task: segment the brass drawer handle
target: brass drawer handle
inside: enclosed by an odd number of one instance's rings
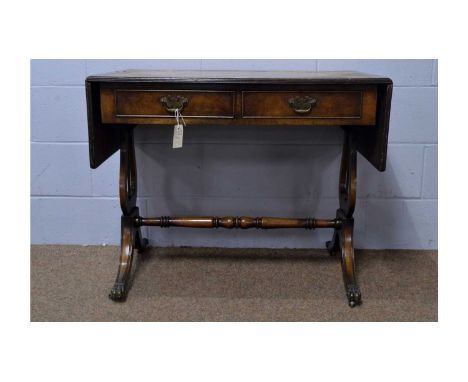
[[[295,112],[301,114],[305,114],[309,112],[316,104],[317,103],[316,99],[313,98],[309,96],[296,96],[294,97],[289,99],[288,103],[292,107]]]
[[[182,111],[182,110],[188,103],[188,99],[185,97],[177,95],[167,95],[169,96],[165,96],[161,97],[160,101],[161,103],[169,113],[175,113],[176,110]]]

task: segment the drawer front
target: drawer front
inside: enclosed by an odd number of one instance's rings
[[[242,93],[242,118],[281,118],[318,119],[355,120],[356,123],[375,123],[376,103],[377,94],[375,89],[364,89],[366,90],[346,91],[302,91],[298,92],[290,91],[247,91]]]
[[[234,111],[235,93],[226,91],[177,91],[155,90],[109,89],[103,88],[101,92],[102,118],[104,123],[109,122],[113,122],[117,119],[123,119],[132,118],[136,119],[155,118],[166,118],[174,117],[174,108],[180,108],[183,116],[187,118],[234,118]]]

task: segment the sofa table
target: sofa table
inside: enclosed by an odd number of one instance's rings
[[[107,74],[90,76],[86,80],[90,165],[94,170],[120,148],[120,173],[119,190],[122,213],[121,222],[121,250],[117,278],[109,296],[114,301],[124,301],[127,295],[134,248],[142,252],[148,244],[140,230],[140,226],[246,229],[252,228],[271,229],[301,228],[306,229],[326,228],[333,229],[333,236],[326,246],[331,255],[340,254],[345,290],[349,305],[353,307],[361,303],[361,294],[355,275],[353,237],[354,213],[356,198],[356,164],[358,151],[379,171],[385,171],[392,89],[392,81],[388,78],[356,72],[218,71],[161,71],[128,70]],[[203,216],[187,217],[141,217],[137,205],[137,185],[134,140],[134,128],[143,124],[163,128],[174,125],[179,113],[183,115],[187,130],[193,125],[251,125],[253,129],[260,129],[264,126],[321,126],[340,127],[344,133],[339,182],[339,207],[333,219],[322,219],[310,217],[251,217],[241,216],[207,217]]]

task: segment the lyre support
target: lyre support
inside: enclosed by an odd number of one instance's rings
[[[141,252],[145,250],[148,243],[147,239],[143,238],[141,232],[140,227],[135,224],[135,217],[139,216],[139,210],[136,205],[137,195],[137,181],[136,164],[133,131],[133,127],[121,129],[120,168],[120,178],[119,185],[120,203],[122,211],[121,224],[121,250],[117,277],[109,296],[113,301],[121,301],[125,299],[128,289],[130,274],[133,259],[134,247]]]
[[[354,221],[353,217],[356,201],[357,156],[356,152],[355,139],[350,131],[345,130],[345,134],[342,152],[339,183],[339,193],[340,207],[337,211],[336,218],[340,220],[342,224],[339,228],[335,228],[332,240],[325,244],[331,256],[340,253],[342,270],[345,289],[350,307],[354,307],[361,303],[361,293],[356,280],[355,271],[353,236]]]

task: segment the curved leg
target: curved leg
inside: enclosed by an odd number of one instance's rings
[[[136,235],[132,216],[122,216],[121,223],[121,252],[117,277],[113,287],[109,295],[109,298],[115,301],[122,301],[125,299],[128,289],[128,285],[131,269],[133,257],[133,253]]]
[[[113,301],[121,301],[125,300],[129,287],[129,280],[133,257],[134,248],[138,249],[139,252],[143,252],[147,246],[148,241],[143,238],[139,227],[135,226],[135,218],[139,216],[139,210],[136,206],[137,192],[137,178],[135,152],[133,134],[133,127],[122,128],[120,155],[120,178],[119,185],[120,203],[123,215],[121,219],[121,249],[119,265],[117,277],[109,296]]]
[[[356,200],[357,157],[354,139],[350,131],[346,130],[343,145],[340,170],[339,185],[339,195],[340,207],[337,211],[336,217],[341,220],[342,224],[339,229],[335,229],[332,240],[325,244],[331,256],[341,251],[341,263],[345,289],[350,307],[353,307],[361,303],[361,293],[355,279],[354,260],[353,233],[354,220],[353,216]]]
[[[337,218],[341,217],[352,218],[354,212],[356,197],[356,172],[357,156],[352,135],[347,131],[345,131],[344,141],[342,151],[339,179],[339,196],[340,208],[337,212]],[[339,229],[335,229],[332,240],[326,242],[326,247],[330,254],[331,255],[335,255],[339,250]]]
[[[356,281],[355,274],[354,249],[353,244],[353,219],[346,219],[340,233],[341,261],[342,270],[345,289],[349,305],[351,307],[361,304],[361,293]]]

